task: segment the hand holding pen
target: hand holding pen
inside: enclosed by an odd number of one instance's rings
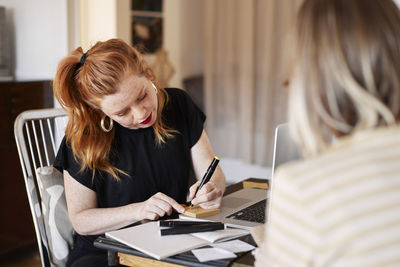
[[[192,186],[190,190],[191,192],[190,196],[191,195],[193,196],[192,201],[193,201],[194,198],[196,198],[198,193],[205,184],[209,182],[220,160],[219,158],[215,156],[213,160],[207,170],[199,184],[195,190],[193,195],[193,191],[194,186]],[[191,201],[191,205],[189,206],[193,206],[193,204]],[[220,195],[222,195],[222,192],[220,192]]]

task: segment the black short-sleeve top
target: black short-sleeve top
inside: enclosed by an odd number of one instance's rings
[[[100,171],[96,171],[94,179],[92,179],[92,171],[88,170],[80,171],[80,164],[74,159],[73,152],[63,139],[53,166],[61,171],[66,170],[78,182],[96,192],[99,208],[116,207],[146,200],[156,193],[161,192],[173,198],[179,203],[185,203],[191,164],[190,151],[191,147],[197,143],[203,131],[203,124],[206,118],[202,111],[196,106],[185,91],[174,88],[166,88],[169,100],[163,110],[162,117],[166,125],[178,131],[173,138],[167,139],[165,144],[157,146],[155,142],[155,135],[152,127],[141,129],[131,130],[114,122],[115,132],[110,157],[112,165],[126,172],[129,176],[120,175],[120,182],[115,181],[110,174]]]

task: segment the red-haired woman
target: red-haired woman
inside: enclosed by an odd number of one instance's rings
[[[99,266],[107,264],[106,252],[93,247],[93,242],[97,236],[111,230],[120,228],[142,219],[155,220],[174,211],[183,212],[183,208],[180,204],[192,199],[198,183],[192,186],[187,200],[189,173],[191,166],[197,178],[201,178],[214,156],[209,140],[203,128],[205,117],[183,90],[171,88],[157,88],[155,76],[138,51],[121,40],[113,39],[104,42],[99,42],[85,53],[79,47],[60,62],[54,82],[54,91],[57,99],[70,116],[64,138],[53,166],[63,171],[67,204],[70,219],[76,232],[74,247],[68,259],[68,266]],[[221,197],[225,188],[225,178],[220,168],[217,168],[210,181],[198,193],[192,203],[207,209],[220,207]]]

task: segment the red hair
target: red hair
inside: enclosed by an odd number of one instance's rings
[[[69,118],[65,133],[67,144],[71,146],[75,157],[80,163],[82,172],[86,167],[93,171],[100,170],[110,173],[115,179],[119,180],[117,173],[125,173],[110,164],[109,155],[114,134],[114,129],[110,132],[104,132],[100,126],[101,119],[104,115],[100,108],[100,101],[104,96],[116,93],[120,83],[127,74],[143,76],[157,85],[156,79],[153,71],[144,60],[142,56],[136,49],[119,39],[111,39],[104,42],[97,42],[92,48],[87,51],[84,63],[80,65],[80,60],[83,54],[82,47],[78,48],[60,62],[57,71],[53,84],[54,93],[61,106],[67,111]],[[157,96],[158,102],[157,118],[153,126],[157,146],[165,142],[166,138],[171,138],[176,131],[167,127],[162,120],[162,110],[168,100],[168,96],[164,89],[159,88]]]

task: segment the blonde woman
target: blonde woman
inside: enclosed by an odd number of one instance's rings
[[[296,27],[293,74],[290,80],[289,120],[293,136],[302,149],[305,159],[282,166],[276,173],[264,242],[256,252],[256,266],[400,266],[400,48],[400,11],[392,0],[305,0],[299,11]]]
[[[183,207],[178,203],[186,203],[190,168],[192,167],[197,178],[201,178],[214,156],[208,139],[203,127],[205,116],[194,104],[184,91],[173,88],[160,88],[156,86],[156,78],[137,50],[120,40],[112,39],[105,42],[99,42],[85,53],[79,48],[60,62],[54,82],[54,92],[59,102],[68,111],[69,119],[64,138],[53,166],[64,172],[65,191],[69,216],[76,233],[73,249],[69,256],[67,266],[107,266],[107,256],[106,251],[94,248],[93,243],[97,236],[111,230],[120,228],[142,219],[154,220],[174,212],[184,212]],[[225,186],[225,178],[220,168],[217,168],[209,183],[201,188],[193,200],[198,183],[190,187],[189,200],[193,199],[192,204],[207,208],[219,207]]]

